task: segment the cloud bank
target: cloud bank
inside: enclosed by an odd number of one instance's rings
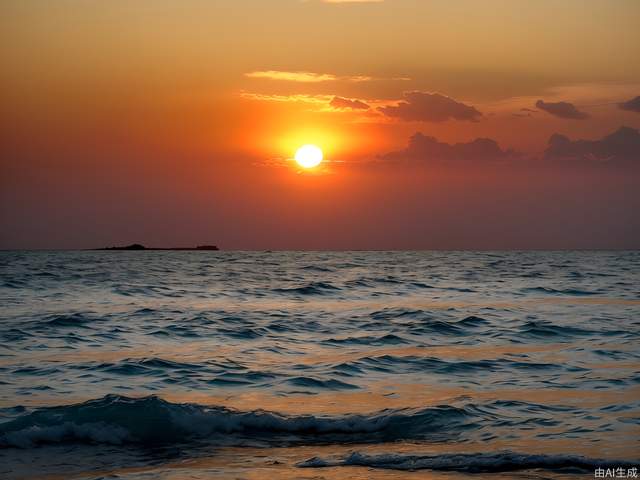
[[[624,126],[610,134],[595,140],[571,140],[567,136],[556,133],[549,138],[547,147],[542,157],[526,156],[511,149],[502,149],[495,140],[488,138],[478,138],[469,142],[450,144],[419,132],[410,137],[407,147],[402,150],[388,153],[377,157],[388,164],[407,162],[417,165],[438,162],[451,165],[463,163],[467,166],[478,165],[527,166],[534,167],[561,165],[582,165],[586,166],[605,165],[634,167],[640,167],[640,130]]]
[[[544,157],[549,160],[591,160],[611,162],[633,162],[640,165],[640,131],[624,126],[598,140],[587,140],[581,139],[573,141],[561,134],[555,134],[550,137]]]
[[[512,150],[503,150],[495,140],[487,138],[478,138],[470,142],[451,144],[440,141],[433,137],[418,132],[410,137],[407,148],[401,151],[393,152],[384,155],[380,158],[389,161],[411,161],[415,162],[450,161],[477,161],[500,160],[519,157],[517,153]]]
[[[417,91],[413,91],[404,93],[404,101],[400,101],[397,105],[379,107],[378,110],[386,116],[405,121],[434,122],[443,122],[448,120],[477,121],[482,117],[482,113],[475,108],[438,93],[428,93]]]

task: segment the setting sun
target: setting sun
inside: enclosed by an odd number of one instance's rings
[[[323,159],[323,153],[321,149],[317,146],[308,144],[301,147],[297,150],[295,155],[295,159],[298,164],[304,168],[311,168],[315,167],[320,164]]]

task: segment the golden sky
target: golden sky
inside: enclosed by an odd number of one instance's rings
[[[0,246],[71,247],[134,240],[144,243],[218,241],[234,248],[430,248],[465,247],[473,223],[470,216],[462,226],[449,219],[456,201],[445,192],[471,188],[469,200],[491,185],[519,184],[532,170],[543,179],[530,192],[554,189],[546,180],[559,174],[548,163],[572,159],[581,176],[592,170],[594,161],[609,161],[635,173],[622,175],[631,190],[615,201],[602,192],[616,191],[615,179],[599,190],[600,200],[619,212],[614,235],[587,228],[593,221],[570,209],[546,224],[541,238],[523,235],[500,243],[500,233],[517,225],[510,212],[477,242],[479,247],[552,246],[563,217],[578,218],[594,246],[638,246],[638,223],[622,225],[636,204],[637,169],[640,152],[633,130],[640,128],[640,45],[640,2],[633,0],[457,0],[332,0],[4,0],[0,5],[2,188],[2,221],[10,232],[0,236]],[[326,160],[315,172],[300,172],[291,159],[297,148],[309,142],[323,148]],[[398,240],[376,228],[382,223],[405,231],[410,225],[444,221],[450,234],[436,239],[423,228],[408,231]],[[144,228],[153,205],[169,205],[168,217],[175,228],[162,227],[161,219]],[[435,189],[444,189],[439,199],[424,198],[424,184],[432,186],[436,175],[443,175]],[[269,233],[273,224],[296,233],[288,243]],[[335,192],[344,218],[332,217],[337,205],[324,202],[329,191]],[[567,236],[558,245],[592,245],[583,238]],[[387,216],[368,220],[371,201]],[[556,204],[568,209],[576,201],[559,193]],[[554,133],[568,137],[569,145],[548,143]],[[401,193],[381,204],[380,191]],[[603,140],[622,126],[631,127],[612,140]],[[424,218],[425,201],[439,210]],[[497,146],[473,143],[478,138],[491,139]],[[77,197],[89,193],[91,198],[80,207]],[[39,227],[24,218],[44,218]],[[576,189],[589,190],[572,176]],[[547,219],[550,207],[535,214]],[[522,209],[528,209],[526,199],[517,197]],[[418,171],[407,175],[406,162]],[[468,160],[486,161],[486,169]],[[190,211],[183,225],[180,211]],[[84,234],[71,233],[83,224]]]

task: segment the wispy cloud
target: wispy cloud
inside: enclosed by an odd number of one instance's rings
[[[257,71],[246,73],[245,76],[251,78],[267,79],[272,80],[297,82],[312,83],[334,81],[343,80],[341,81],[359,82],[363,82],[372,80],[372,77],[366,76],[337,76],[333,74],[301,71],[287,71],[269,70],[267,71]]]
[[[257,78],[275,80],[301,82],[306,82],[311,83],[318,82],[333,81],[337,80],[337,76],[330,74],[323,74],[308,72],[293,72],[269,70],[270,71],[257,71],[246,73],[245,76],[252,78]]]
[[[266,94],[244,91],[239,93],[239,97],[249,100],[265,102],[290,103],[305,105],[312,111],[319,112],[332,112],[381,116],[372,109],[372,105],[384,105],[384,102],[377,100],[367,100],[367,104],[362,100],[346,98],[332,95],[290,94],[291,95],[270,94]]]
[[[248,92],[240,92],[240,97],[251,100],[275,102],[284,102],[305,103],[319,105],[328,105],[334,97],[330,95],[316,95],[300,94],[288,95],[268,94],[264,94]]]

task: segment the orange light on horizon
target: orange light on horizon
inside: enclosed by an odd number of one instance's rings
[[[314,146],[321,147],[322,159],[333,158],[337,152],[341,152],[347,147],[344,135],[334,130],[321,127],[304,127],[306,128],[298,129],[278,137],[278,138],[273,146],[280,156],[291,159],[296,158],[296,154],[302,146]]]

